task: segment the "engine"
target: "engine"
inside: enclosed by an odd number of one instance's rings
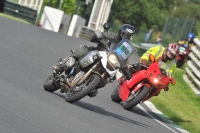
[[[67,83],[68,83],[70,87],[72,87],[77,84],[77,82],[83,78],[85,74],[85,72],[82,71],[78,72],[75,76],[71,76],[71,77],[67,79]]]

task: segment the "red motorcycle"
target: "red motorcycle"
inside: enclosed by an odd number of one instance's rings
[[[176,64],[179,69],[184,63],[187,59],[188,58],[189,50],[189,46],[186,44],[182,44],[184,45],[180,45],[179,50],[179,54],[176,58]]]
[[[165,88],[170,84],[168,83],[175,84],[175,82],[174,78],[169,77],[171,76],[169,72],[169,66],[165,63],[161,61],[157,60],[155,60],[155,57],[151,55],[149,56],[152,62],[153,63],[148,66],[144,66],[146,67],[142,70],[137,71],[136,73],[132,74],[132,78],[130,80],[126,80],[122,85],[118,85],[116,89],[112,92],[111,97],[112,101],[119,103],[122,101],[123,104],[122,105],[124,109],[129,110],[137,105],[138,103],[143,102],[156,95],[159,94],[160,91]]]

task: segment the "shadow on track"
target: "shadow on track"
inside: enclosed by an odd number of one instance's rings
[[[114,118],[122,121],[127,122],[140,126],[147,128],[152,128],[152,127],[138,122],[122,116],[111,112],[106,111],[105,109],[98,106],[92,105],[92,104],[81,101],[76,101],[78,102],[73,103],[73,105],[77,106],[90,111],[100,114],[107,116],[110,116]],[[64,98],[64,95],[59,94],[55,92],[53,94],[57,95],[63,98]]]

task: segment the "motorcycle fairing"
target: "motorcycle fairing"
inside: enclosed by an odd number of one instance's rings
[[[140,84],[136,84],[138,85],[131,91],[131,90],[127,88],[123,88],[124,89],[119,90],[119,96],[123,101],[127,101],[128,98],[131,92],[133,91],[135,92],[133,93],[135,93],[140,90],[143,86],[147,86],[149,88],[149,92],[150,92],[150,88],[152,88],[148,85],[150,84],[138,83]],[[127,87],[127,83],[124,83],[122,86],[124,87],[125,85]]]
[[[119,91],[119,96],[123,101],[127,101],[126,100],[128,97],[133,86],[134,86],[139,82],[144,79],[147,78],[146,73],[145,75],[145,70],[140,70],[142,71],[139,71],[133,74],[131,79],[129,80],[127,80],[120,86]]]
[[[179,49],[179,53],[177,57],[176,56],[176,60],[184,60],[184,58],[186,58],[188,56],[189,52],[189,46],[186,44],[182,44],[184,45],[181,45]]]
[[[142,71],[139,71],[133,74],[132,77],[128,82],[127,87],[130,89],[139,82],[144,79],[148,77],[147,76],[145,72],[145,70],[140,70]]]
[[[108,72],[111,77],[114,77],[116,75],[117,69],[115,69],[112,71],[110,71],[107,67],[107,65],[108,61],[107,63],[108,57],[108,53],[104,51],[99,51],[99,55],[102,57],[101,61],[103,66],[107,72]],[[114,67],[113,66],[113,68],[114,68]]]
[[[179,55],[176,57],[176,60],[183,60],[183,56]]]
[[[169,77],[162,74],[160,70],[161,69],[156,69],[154,68],[159,68],[159,64],[158,63],[154,63],[151,65],[150,66],[146,72],[148,80],[151,84],[160,90],[166,87],[167,86],[168,86]],[[155,78],[157,81],[157,83],[154,82]]]
[[[130,88],[129,90],[127,83],[128,85],[128,81],[126,81],[120,86],[119,91],[119,96],[123,101],[127,101],[126,100],[128,97],[130,93]]]

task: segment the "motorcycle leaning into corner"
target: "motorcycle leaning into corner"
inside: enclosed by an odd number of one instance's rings
[[[186,44],[182,44],[184,45],[180,45],[179,48],[179,53],[177,57],[176,58],[176,64],[178,68],[180,68],[188,58],[189,50],[189,46]]]
[[[169,85],[169,83],[175,84],[175,82],[174,78],[171,78],[171,76],[169,72],[169,66],[165,63],[161,61],[157,60],[154,59],[156,58],[152,55],[148,56],[152,62],[153,63],[148,66],[144,66],[143,64],[138,64],[145,68],[142,70],[140,70],[133,74],[132,73],[132,77],[130,80],[126,80],[122,85],[118,85],[114,91],[112,92],[111,97],[112,101],[118,103],[122,102],[122,105],[124,109],[129,110],[137,105],[138,103],[143,102],[156,95],[159,94],[160,91],[165,88]]]
[[[108,45],[109,41],[107,36],[109,36],[108,35],[109,24],[105,23],[103,26],[106,31],[107,31],[107,35],[106,37],[102,32],[98,31],[94,31],[94,36],[95,34],[96,38],[101,38],[98,42],[103,44],[103,50],[93,50],[89,51],[85,54],[75,61],[75,63],[70,69],[65,66],[69,65],[66,63],[72,63],[66,61],[71,57],[67,57],[59,62],[59,63],[60,64],[55,66],[59,69],[53,68],[53,72],[52,73],[46,80],[43,85],[44,89],[49,92],[53,92],[59,89],[61,89],[61,93],[66,93],[65,98],[66,101],[71,103],[79,100],[88,95],[88,96],[92,97],[97,96],[92,94],[95,90],[105,86],[108,82],[112,83],[115,79],[115,77],[116,73],[123,61],[120,61],[122,54],[124,58],[129,58],[133,53],[133,47],[131,47],[132,43],[128,40],[124,38],[117,44],[115,46],[115,51],[119,51],[117,52],[113,52],[113,51],[109,49]],[[62,65],[62,69],[59,68],[61,68]],[[72,53],[73,55],[73,50]]]

